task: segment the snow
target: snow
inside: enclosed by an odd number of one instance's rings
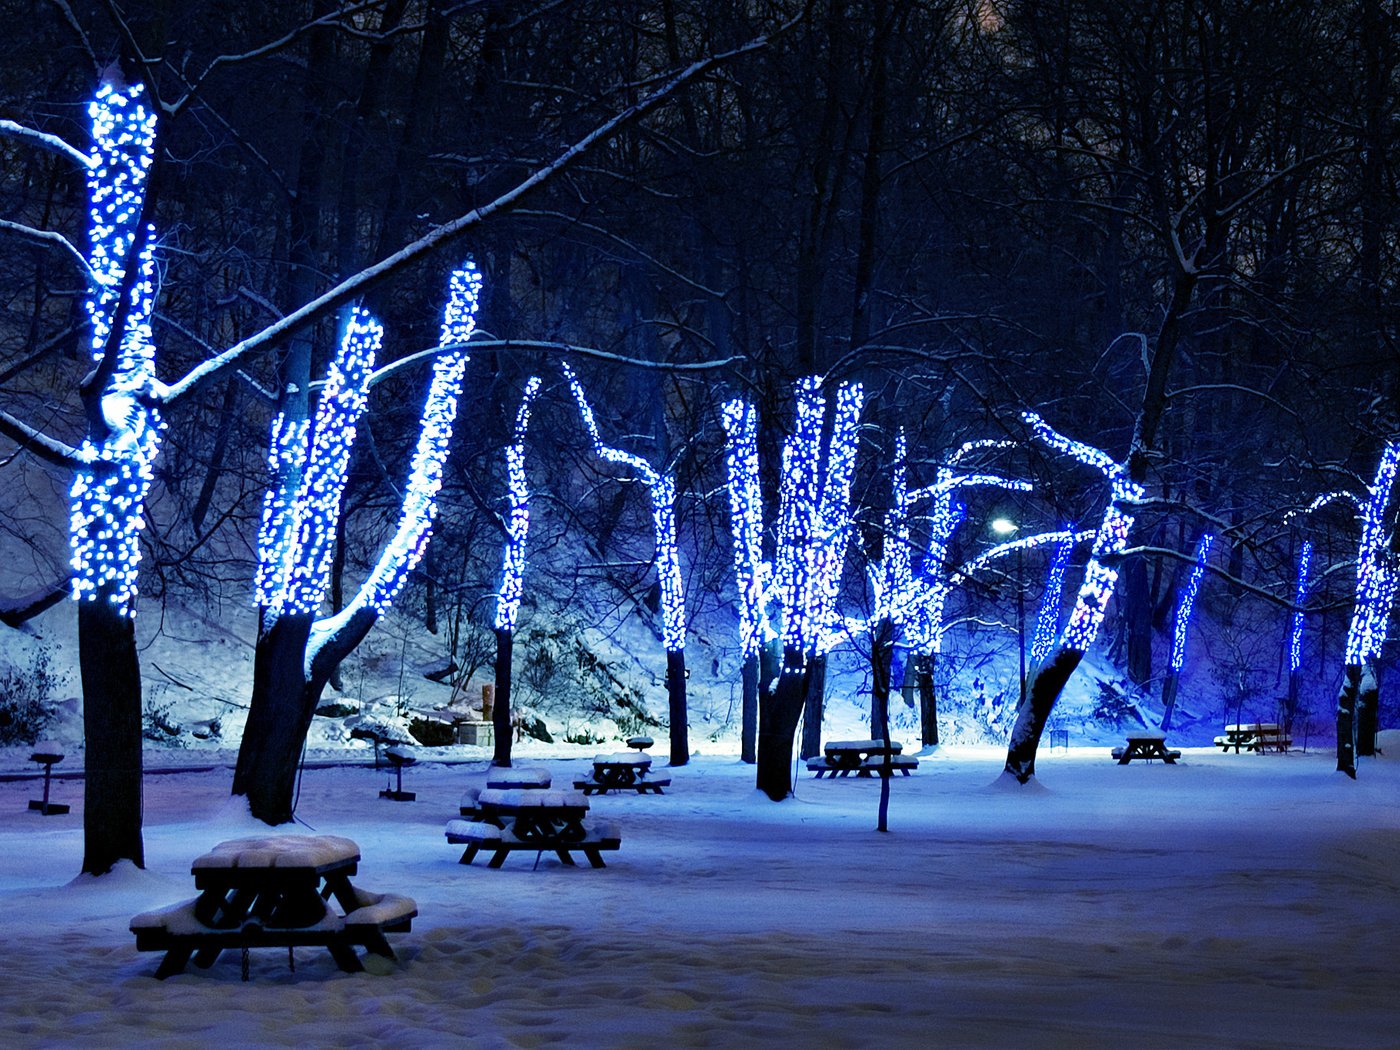
[[[1334,773],[1331,754],[1248,755],[1188,747],[1178,764],[1111,762],[1104,747],[1041,751],[1037,792],[999,782],[1002,748],[944,747],[891,783],[890,834],[874,833],[879,781],[798,779],[796,799],[774,805],[753,789],[753,769],[725,756],[702,756],[675,770],[668,795],[594,798],[593,815],[625,833],[607,868],[564,867],[551,855],[498,869],[463,865],[442,832],[468,779],[480,778],[485,764],[419,763],[416,804],[378,803],[383,771],[344,765],[305,771],[298,813],[313,834],[345,836],[361,847],[357,888],[413,898],[420,913],[411,932],[389,935],[400,962],[342,975],[322,949],[297,949],[295,974],[281,950],[253,950],[250,983],[241,984],[236,955],[157,983],[157,954],[135,952],[131,917],[194,896],[191,861],[221,841],[258,832],[243,807],[228,800],[231,754],[202,753],[225,764],[145,779],[146,871],[124,864],[104,878],[81,877],[81,814],[46,818],[25,810],[35,781],[0,781],[0,933],[8,962],[0,993],[0,1041],[5,1045],[266,1045],[701,1046],[774,1044],[994,1047],[1388,1047],[1400,1044],[1400,1008],[1391,992],[1400,954],[1392,920],[1400,859],[1400,761],[1363,760],[1357,782]],[[577,753],[530,757],[566,777]],[[81,810],[79,784],[61,780],[54,795]],[[0,755],[5,768],[26,771],[28,748]]]
[[[317,868],[345,861],[358,860],[361,854],[358,844],[344,837],[332,835],[280,834],[240,838],[217,843],[211,850],[194,860],[192,870],[235,868]]]

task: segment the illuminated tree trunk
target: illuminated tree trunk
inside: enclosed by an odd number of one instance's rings
[[[759,655],[755,653],[747,657],[743,662],[741,674],[742,687],[741,710],[741,761],[751,764],[756,761],[756,738],[758,721],[760,662]]]
[[[495,679],[495,691],[492,716],[494,747],[492,765],[502,767],[510,767],[512,758],[513,731],[511,705],[511,692],[513,673],[513,631],[507,628],[496,628],[495,633],[496,642]]]
[[[800,650],[787,650],[784,654],[784,664],[772,690],[761,696],[757,745],[756,786],[774,801],[782,801],[792,794],[792,767],[794,739],[798,723],[802,715],[807,688],[808,671]]]
[[[670,727],[670,766],[684,766],[689,758],[687,701],[686,690],[686,670],[684,650],[668,650],[666,678]]]
[[[883,618],[872,638],[872,736],[881,740],[886,748],[882,758],[884,766],[877,817],[877,831],[888,832],[888,812],[892,775],[890,748],[889,701],[894,632],[893,624],[889,618]]]
[[[78,605],[79,659],[82,684],[85,746],[83,873],[103,875],[118,861],[129,860],[144,868],[141,803],[142,788],[141,683],[133,620],[102,595]]]

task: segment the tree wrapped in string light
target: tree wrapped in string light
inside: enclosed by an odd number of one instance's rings
[[[835,609],[850,533],[849,498],[857,451],[856,435],[864,394],[859,384],[841,384],[829,403],[820,377],[807,377],[798,384],[795,426],[783,445],[774,556],[771,571],[762,557],[764,522],[758,477],[757,416],[753,407],[737,399],[724,406],[731,515],[740,599],[741,639],[758,648],[767,634],[781,642],[782,664],[774,670],[772,689],[759,687],[756,785],[777,802],[790,795],[793,739],[810,693],[819,697],[821,656],[844,631]]]
[[[603,442],[592,407],[575,373],[566,363],[563,370],[596,454],[603,460],[623,466],[634,472],[647,487],[651,505],[662,618],[662,641],[667,654],[667,684],[670,724],[670,763],[677,766],[685,764],[689,757],[684,649],[686,629],[685,600],[678,553],[675,513],[675,484],[673,476],[658,471],[641,457]]]
[[[740,399],[731,399],[722,406],[722,421],[727,434],[726,461],[736,579],[739,596],[738,611],[741,658],[741,760],[750,763],[755,762],[760,686],[766,676],[761,673],[763,646],[779,637],[767,617],[773,566],[763,557],[764,515],[759,476],[758,419],[756,408]]]
[[[1034,776],[1036,752],[1048,718],[1071,674],[1098,633],[1117,580],[1120,565],[1137,511],[1146,491],[1131,477],[1126,464],[1116,462],[1103,450],[1060,434],[1035,412],[1027,411],[1022,417],[1035,439],[1053,450],[1097,471],[1110,485],[1110,499],[1095,534],[1094,544],[1070,617],[1057,643],[1046,657],[1032,666],[1008,746],[1005,772],[1024,784]]]
[[[1168,673],[1164,681],[1162,697],[1163,713],[1160,727],[1164,733],[1170,730],[1177,694],[1180,675],[1185,663],[1186,639],[1198,591],[1205,573],[1214,538],[1212,534],[1207,533],[1202,535],[1197,545],[1191,571],[1179,592],[1173,620],[1173,631]]]
[[[1074,547],[1074,541],[1067,536],[1057,547],[1047,574],[1047,580],[1038,610],[1032,639],[1031,654],[1032,665],[1039,663],[1047,657],[1058,635],[1065,578]],[[1073,526],[1069,526],[1068,532],[1073,532]]]
[[[354,650],[393,602],[423,555],[431,533],[468,357],[465,347],[474,329],[482,278],[470,262],[453,274],[431,377],[420,418],[420,428],[395,530],[367,577],[343,609],[321,618],[350,456],[374,377],[374,361],[382,342],[383,328],[361,307],[351,311],[311,421],[274,419],[269,460],[273,481],[264,503],[256,592],[262,624],[255,655],[253,694],[234,777],[233,794],[246,796],[253,815],[272,825],[292,820],[296,771],[314,710],[335,667]],[[300,457],[305,465],[299,472],[285,469]]]
[[[1305,540],[1300,549],[1294,595],[1294,607],[1290,617],[1288,645],[1289,685],[1283,730],[1285,737],[1291,737],[1292,723],[1298,709],[1300,685],[1300,673],[1303,649],[1304,609],[1309,593],[1309,576],[1313,547],[1311,540]]]
[[[77,604],[85,747],[83,872],[102,875],[121,859],[144,865],[141,819],[142,688],[134,629],[141,531],[163,424],[158,407],[164,388],[155,377],[155,347],[151,325],[156,293],[155,228],[145,216],[154,209],[146,196],[155,156],[157,117],[141,84],[127,86],[113,68],[88,104],[92,140],[85,162],[89,231],[86,272],[90,290],[83,307],[90,324],[88,347],[94,367],[79,387],[88,426],[84,442],[76,452],[70,498],[71,593]]]
[[[1382,453],[1373,481],[1367,489],[1365,501],[1360,501],[1361,533],[1357,554],[1355,603],[1346,641],[1344,672],[1337,703],[1337,769],[1355,779],[1357,755],[1374,755],[1377,724],[1378,684],[1376,664],[1386,639],[1400,575],[1400,556],[1397,552],[1397,526],[1390,506],[1400,463],[1400,441],[1389,441]],[[1311,510],[1320,506],[1325,499],[1315,502]]]
[[[511,702],[514,630],[522,596],[529,522],[529,492],[525,464],[525,444],[533,401],[541,385],[540,377],[532,375],[525,386],[514,424],[512,443],[506,449],[509,512],[505,522],[507,535],[495,616],[496,659],[493,715],[494,765],[508,767],[511,763],[512,726],[511,721]]]

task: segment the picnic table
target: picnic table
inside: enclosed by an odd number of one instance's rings
[[[619,849],[621,837],[613,823],[601,822],[590,828],[583,823],[590,805],[579,791],[545,790],[534,788],[485,788],[478,795],[479,820],[451,820],[444,831],[450,843],[467,845],[459,862],[467,865],[483,850],[494,852],[487,867],[500,869],[509,853],[518,850],[555,853],[564,865],[573,866],[572,851],[582,851],[594,868],[604,867],[600,851]]]
[[[384,751],[384,756],[395,771],[396,785],[395,789],[385,788],[379,792],[379,797],[394,801],[414,801],[417,793],[403,790],[402,781],[404,767],[415,764],[418,759],[411,749],[403,745],[395,745]]]
[[[377,894],[353,886],[349,878],[356,873],[361,851],[351,839],[329,835],[272,835],[224,841],[194,861],[191,870],[199,897],[135,916],[130,924],[139,951],[166,951],[154,976],[161,979],[183,971],[192,956],[196,966],[209,968],[226,948],[242,949],[243,980],[248,979],[248,951],[256,947],[287,947],[289,963],[294,969],[294,946],[324,946],[342,971],[357,972],[364,969],[354,947],[391,959],[395,957],[384,933],[408,931],[418,911],[413,899],[393,894]]]
[[[1135,758],[1149,761],[1158,758],[1169,764],[1174,764],[1181,754],[1180,750],[1168,750],[1165,745],[1165,734],[1160,732],[1142,731],[1127,735],[1126,746],[1112,749],[1111,756],[1121,764],[1126,765]]]
[[[1284,734],[1277,723],[1242,723],[1224,726],[1224,735],[1214,737],[1214,744],[1227,753],[1232,748],[1238,753],[1243,750],[1261,753],[1266,751],[1287,752],[1291,744],[1291,739]]]
[[[915,756],[902,756],[902,744],[897,741],[886,741],[879,739],[832,741],[823,746],[823,756],[815,756],[807,761],[807,767],[819,780],[825,775],[846,777],[854,773],[857,777],[888,776],[897,771],[907,776],[919,765]]]
[[[595,755],[592,770],[574,782],[574,787],[586,795],[603,794],[613,790],[632,790],[640,794],[651,792],[662,794],[662,789],[672,783],[669,778],[649,776],[652,759],[639,751],[634,753],[622,752]]]

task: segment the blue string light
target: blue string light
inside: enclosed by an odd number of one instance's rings
[[[1033,664],[1039,664],[1048,656],[1058,635],[1064,582],[1074,545],[1072,538],[1067,535],[1059,544],[1053,557],[1039,607],[1032,641],[1031,656]]]
[[[679,562],[674,511],[675,491],[674,480],[670,475],[657,472],[644,458],[604,444],[592,409],[581,384],[570,367],[566,363],[562,367],[597,455],[604,460],[626,466],[639,475],[648,488],[651,504],[655,543],[655,554],[661,599],[663,627],[663,644],[668,652],[682,652],[685,644],[685,609],[683,585]]]
[[[513,442],[506,450],[510,511],[507,521],[507,540],[503,561],[501,584],[497,597],[495,624],[497,629],[513,632],[521,600],[526,557],[526,543],[529,525],[528,486],[525,468],[525,440],[529,424],[531,405],[541,385],[541,377],[533,376],[527,382],[517,414],[513,434]]]
[[[1358,665],[1378,657],[1386,639],[1390,613],[1396,595],[1397,575],[1394,557],[1387,548],[1385,518],[1400,462],[1400,442],[1389,442],[1385,448],[1362,510],[1362,532],[1357,558],[1357,579],[1355,605],[1346,643],[1346,662],[1350,665]]]
[[[727,436],[726,459],[736,577],[739,593],[740,650],[746,659],[756,654],[765,640],[771,567],[762,558],[763,512],[757,444],[758,421],[756,408],[740,399],[733,399],[722,405],[722,417]]]
[[[1184,665],[1186,638],[1197,594],[1204,575],[1214,538],[1212,534],[1202,534],[1197,546],[1193,568],[1179,597],[1175,612],[1173,638],[1170,659],[1171,671],[1179,673]]]
[[[1101,472],[1111,484],[1110,501],[1096,534],[1092,553],[1070,618],[1063,635],[1062,644],[1067,650],[1084,652],[1095,638],[1101,625],[1118,576],[1117,564],[1126,546],[1136,515],[1128,511],[1146,496],[1143,487],[1129,478],[1125,466],[1116,462],[1102,450],[1067,437],[1054,430],[1036,413],[1027,410],[1022,416],[1036,437],[1051,448]]]
[[[114,370],[99,402],[107,433],[97,440],[87,438],[78,451],[84,466],[77,470],[70,491],[70,537],[74,600],[92,600],[102,593],[127,616],[134,612],[145,501],[154,478],[153,465],[164,424],[151,396],[154,384],[154,344],[150,321],[155,295],[154,229],[148,226],[126,306],[127,312]],[[91,325],[90,350],[94,361],[101,361],[113,328],[113,317],[138,229],[148,171],[153,161],[156,115],[140,102],[143,86],[120,88],[103,83],[88,108],[93,137],[87,179],[89,206],[89,264],[96,287],[83,304]]]
[[[1289,645],[1289,668],[1291,673],[1296,673],[1300,669],[1302,658],[1302,644],[1304,624],[1304,615],[1303,608],[1308,595],[1308,577],[1313,548],[1311,541],[1304,541],[1299,558],[1294,601],[1295,607],[1291,617]]]
[[[309,436],[305,474],[294,504],[294,523],[290,523],[282,546],[259,549],[259,565],[266,565],[268,623],[282,613],[316,615],[329,585],[329,574],[351,449],[356,438],[357,424],[366,407],[369,377],[383,337],[383,328],[363,307],[353,309],[319,398]],[[291,429],[282,421],[283,431]]]

